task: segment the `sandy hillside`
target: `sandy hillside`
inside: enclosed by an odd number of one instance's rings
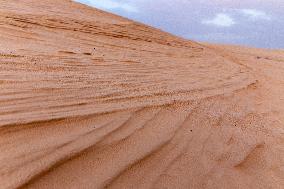
[[[28,188],[47,189],[98,189],[102,188],[129,189],[253,189],[284,189],[284,51],[255,49],[233,46],[201,44],[179,38],[147,26],[66,0],[0,0],[0,189]]]

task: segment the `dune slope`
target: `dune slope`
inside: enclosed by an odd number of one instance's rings
[[[47,0],[43,1],[29,0],[0,0],[0,162],[0,189],[21,188],[59,189],[95,188],[140,189],[155,188],[237,188],[279,189],[284,187],[284,52],[240,47],[202,44],[182,39],[148,26],[67,0]]]

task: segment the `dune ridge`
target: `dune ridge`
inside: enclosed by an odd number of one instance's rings
[[[284,55],[282,50],[267,50],[225,45],[203,44],[183,39],[145,25],[68,0],[57,1],[53,0],[44,1],[24,0],[20,2],[15,0],[0,0],[0,174],[0,188],[6,189],[19,188],[136,188],[262,188],[281,189],[284,185],[283,169],[284,161]]]

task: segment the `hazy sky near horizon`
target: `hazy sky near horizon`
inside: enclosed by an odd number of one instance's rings
[[[76,1],[126,17],[159,28],[163,30],[188,39],[207,42],[246,45],[250,46],[268,48],[284,48],[284,0],[195,0],[108,0],[76,0]]]

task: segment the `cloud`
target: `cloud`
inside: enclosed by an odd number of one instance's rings
[[[128,3],[124,3],[111,0],[77,0],[75,1],[83,3],[97,8],[107,10],[115,10],[117,9],[122,10],[128,12],[138,12],[138,8]]]
[[[239,9],[240,13],[248,17],[253,20],[271,20],[271,17],[264,12],[259,10],[253,9],[240,9],[240,11]]]
[[[212,25],[214,25],[220,27],[230,27],[234,25],[235,23],[234,19],[232,18],[228,15],[224,13],[218,13],[218,15],[217,13],[213,19],[205,20],[202,21],[203,24]]]

